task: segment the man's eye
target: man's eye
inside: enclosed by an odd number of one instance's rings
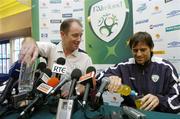
[[[74,34],[71,36],[76,37],[81,37],[83,35],[81,34]]]
[[[74,34],[71,36],[75,37],[78,37],[78,34]]]
[[[147,50],[145,49],[140,49],[141,52],[145,52]]]
[[[133,49],[134,54],[135,53],[139,51],[137,49]]]

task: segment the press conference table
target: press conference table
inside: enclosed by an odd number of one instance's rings
[[[99,115],[108,115],[115,111],[117,112],[118,111],[122,109],[118,107],[106,106],[108,105],[103,105],[96,111],[86,111],[86,116],[91,119],[91,118],[96,119],[94,118],[98,116]],[[146,119],[180,119],[180,115],[168,113],[164,113],[151,111],[144,111],[142,112],[146,115]],[[47,107],[43,107],[39,112],[34,112],[31,117],[30,119],[56,119],[56,115],[53,114],[49,112],[48,108]],[[81,110],[79,110],[72,115],[72,119],[87,119],[84,115],[83,111]],[[3,118],[4,119],[16,119],[19,115],[19,113],[15,113],[10,115],[9,115]]]

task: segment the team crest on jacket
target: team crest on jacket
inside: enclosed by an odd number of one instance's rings
[[[151,79],[153,82],[157,82],[159,80],[159,76],[157,75],[153,75],[152,74]]]

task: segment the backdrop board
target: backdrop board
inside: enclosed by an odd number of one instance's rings
[[[180,0],[141,0],[135,1],[133,0],[133,24],[134,32],[142,31],[146,31],[151,34],[152,37],[155,44],[154,50],[154,54],[160,57],[162,57],[170,61],[175,66],[177,70],[179,75],[180,75],[180,53],[177,53],[177,51],[180,51],[180,7],[179,9]]]

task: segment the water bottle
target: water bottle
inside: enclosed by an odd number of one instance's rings
[[[137,96],[139,94],[133,90],[131,90],[131,88],[127,85],[121,85],[118,89],[116,93],[120,94],[124,96],[132,95],[133,96]]]

